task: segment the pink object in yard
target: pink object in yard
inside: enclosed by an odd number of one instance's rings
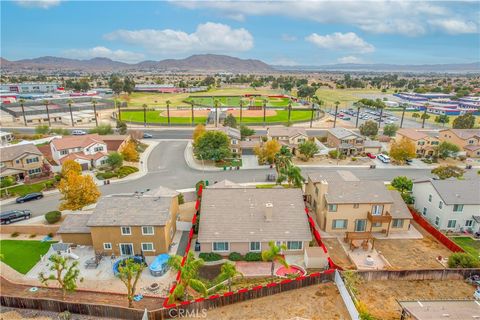
[[[298,266],[292,265],[288,268],[286,268],[283,266],[278,269],[277,268],[276,275],[283,277],[286,277],[287,275],[296,274],[299,276],[304,276],[306,273],[306,271],[302,268]]]

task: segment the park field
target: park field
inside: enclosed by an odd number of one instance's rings
[[[324,101],[325,104],[324,107],[332,107],[336,101],[340,102],[339,108],[351,107],[352,103],[364,98],[374,99],[378,98],[383,99],[384,97],[388,97],[394,92],[392,91],[384,93],[379,90],[371,89],[325,89],[321,88],[316,91],[316,94],[320,100]]]
[[[436,115],[428,113],[429,116],[430,114],[430,118],[426,120],[426,123],[437,124],[435,125],[443,126],[446,128],[451,128],[454,120],[459,116],[448,116],[449,118],[449,123],[443,124],[436,123],[435,120]],[[405,118],[408,119],[421,123],[423,121],[419,118],[415,118],[412,116],[415,112],[421,115],[424,112],[420,111],[406,111],[405,114]],[[479,116],[475,116],[476,121],[475,122],[475,127],[479,127],[480,125],[480,118]],[[401,117],[402,113],[401,111],[393,111],[392,113],[396,116]]]
[[[144,115],[143,111],[121,111],[121,120],[129,122],[137,122],[144,123]],[[147,111],[146,114],[147,123],[168,123],[168,117],[161,115],[161,111]],[[170,122],[173,124],[191,124],[191,117],[180,117],[170,117]],[[204,124],[207,119],[205,116],[195,116],[195,124]]]
[[[219,106],[227,106],[238,107],[242,100],[245,107],[251,105],[260,107],[263,106],[264,100],[265,98],[267,101],[267,106],[272,107],[287,107],[290,101],[289,98],[270,98],[266,96],[263,96],[247,98],[240,96],[211,96],[205,97],[195,96],[191,96],[186,99],[186,101],[192,101],[195,105],[206,106],[212,106],[215,104],[215,100],[219,102]],[[296,106],[300,104],[297,103],[292,103],[292,106]]]

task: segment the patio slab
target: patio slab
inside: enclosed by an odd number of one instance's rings
[[[368,245],[368,249],[364,250],[363,248],[359,248],[351,250],[348,244],[343,241],[340,241],[342,247],[352,262],[354,263],[358,270],[379,270],[383,269],[389,265],[385,258],[374,248],[373,249],[370,242]]]

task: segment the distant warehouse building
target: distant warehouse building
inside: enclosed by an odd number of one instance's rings
[[[46,83],[20,83],[0,84],[0,90],[5,91],[19,93],[37,93],[56,92],[60,86],[58,82],[50,82]]]

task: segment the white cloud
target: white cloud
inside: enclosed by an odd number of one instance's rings
[[[444,31],[449,34],[461,34],[476,33],[478,30],[478,26],[472,21],[465,21],[458,19],[452,18],[454,19],[440,19],[428,21],[431,25],[436,27],[439,29]]]
[[[112,50],[108,48],[101,46],[96,47],[87,49],[71,49],[64,52],[64,55],[72,58],[83,59],[87,59],[99,57],[112,59],[112,60],[130,63],[135,62],[139,62],[146,57],[141,53],[137,53],[123,50]]]
[[[341,1],[314,1],[298,0],[296,1],[260,1],[256,2],[240,1],[172,1],[172,4],[193,10],[199,8],[213,9],[218,11],[224,16],[253,16],[285,16],[298,19],[309,20],[325,24],[333,23],[338,24],[349,24],[371,33],[392,34],[400,34],[410,36],[417,36],[437,28],[427,22],[432,19],[451,19],[456,16],[458,21],[476,21],[478,12],[475,1],[465,3],[473,8],[469,13],[462,12],[461,6],[452,5],[446,2],[436,1],[407,1],[397,0],[353,1],[349,0]],[[470,31],[470,28],[456,28],[460,31]],[[440,29],[445,32],[445,27]]]
[[[339,58],[336,60],[340,63],[361,63],[363,62],[362,59],[359,58],[355,56],[346,56],[344,57]]]
[[[336,32],[335,33],[326,35],[319,35],[314,33],[306,37],[305,39],[310,42],[321,48],[333,50],[347,51],[351,52],[366,53],[372,52],[376,49],[373,45],[368,43],[361,38],[353,32],[344,33]]]
[[[179,52],[183,53],[194,52],[226,53],[248,51],[253,47],[253,37],[248,30],[243,28],[233,29],[227,25],[218,23],[207,22],[207,23],[198,25],[194,33],[187,33],[183,31],[167,29],[161,30],[152,29],[132,30],[118,30],[104,36],[109,40],[120,40],[130,44],[139,45],[154,53],[167,54],[165,53]]]
[[[294,36],[289,34],[282,34],[281,36],[281,40],[288,42],[296,41],[297,39],[298,38]]]
[[[59,0],[16,0],[15,2],[19,5],[24,7],[35,8],[39,8],[46,9],[59,5],[61,1]]]

